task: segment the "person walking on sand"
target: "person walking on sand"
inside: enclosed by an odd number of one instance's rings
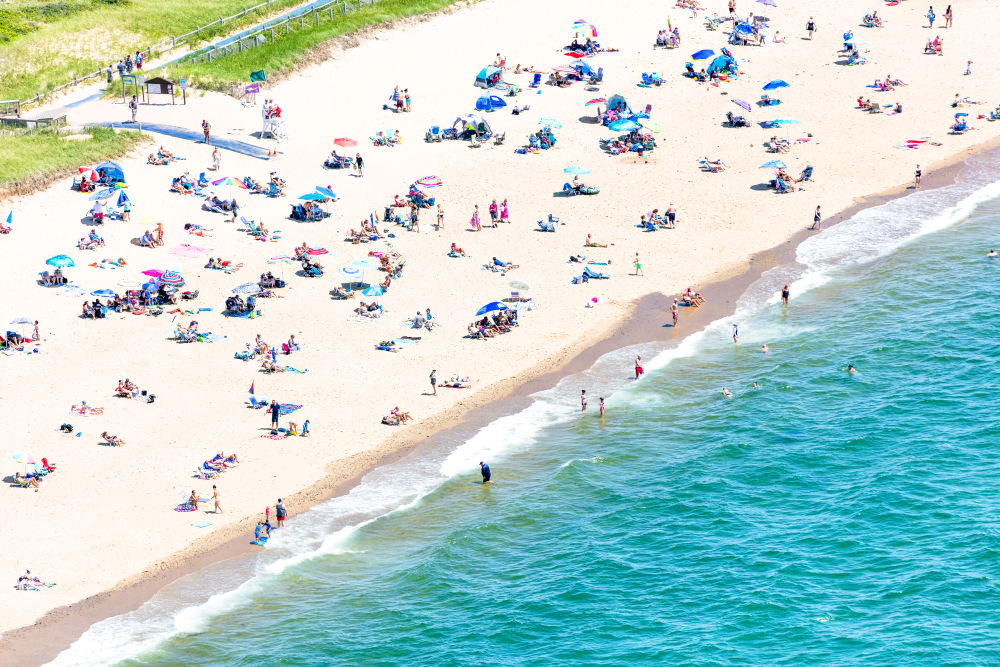
[[[820,230],[822,221],[821,212],[821,207],[818,205],[815,210],[814,215],[814,223],[810,229],[816,230]]]
[[[217,486],[213,484],[213,494],[212,499],[214,503],[214,514],[223,513],[219,500],[219,493],[217,489]]]
[[[221,154],[217,146],[213,149],[212,158],[212,169],[217,172],[221,169]]]
[[[587,401],[586,390],[581,390],[581,412],[585,412],[587,408]]]
[[[644,374],[644,370],[642,364],[641,355],[637,355],[634,364],[635,375],[635,379],[639,379],[640,376]]]
[[[281,411],[280,405],[273,399],[269,407],[269,411],[271,414],[271,420],[272,430],[277,431],[279,424],[279,418]]]
[[[813,35],[816,30],[816,26],[813,17],[809,17],[806,28],[807,30],[808,39],[811,40],[813,39]]]
[[[634,262],[635,274],[636,276],[643,275],[642,266],[639,256],[639,252],[636,252]]]
[[[437,230],[440,231],[443,229],[444,221],[444,214],[442,206],[439,203],[437,206],[437,215],[436,219],[437,225]]]
[[[431,371],[429,378],[432,389],[432,395],[437,396],[436,389],[437,380],[436,375],[436,369]]]
[[[285,519],[287,515],[286,509],[281,498],[279,498],[276,504],[275,509],[277,521],[277,527],[283,527]]]
[[[363,176],[363,159],[360,153],[356,153],[355,162],[356,167],[359,178]]]
[[[479,463],[483,482],[484,484],[490,482],[491,478],[491,472],[489,466],[485,462],[481,461]]]
[[[966,70],[964,74],[966,76],[970,76],[972,73],[972,66],[973,62],[972,60],[968,60],[967,62],[967,66]]]
[[[930,6],[927,14],[927,18],[929,22],[929,28],[933,30],[933,26],[935,18],[935,14],[932,6]]]
[[[201,125],[203,133],[204,141],[206,145],[210,144],[210,133],[211,127],[207,120],[203,120]]]
[[[502,202],[501,206],[500,215],[500,223],[510,223],[509,217],[508,204],[506,197]]]
[[[781,300],[783,305],[787,306],[789,300],[790,292],[788,284],[785,284],[782,289],[781,294]]]
[[[676,302],[671,305],[671,309],[672,325],[675,329],[677,327],[679,318],[679,309]]]
[[[946,9],[944,14],[945,24],[944,28],[952,28],[952,20],[953,18],[951,5],[948,5]]]
[[[136,124],[137,120],[137,113],[138,105],[136,96],[133,95],[129,103],[129,108],[131,112],[131,122]]]
[[[920,189],[921,185],[922,170],[919,164],[916,167],[915,173],[914,188],[916,189]]]

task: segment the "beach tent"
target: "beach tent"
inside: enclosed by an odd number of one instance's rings
[[[492,135],[492,130],[485,118],[480,114],[473,113],[471,114],[465,114],[456,118],[453,124],[453,129],[457,135],[461,136],[464,131],[470,129],[480,134]]]
[[[490,111],[505,107],[507,106],[506,102],[501,98],[495,95],[487,96],[483,96],[479,97],[476,103],[476,110]]]
[[[111,184],[125,181],[123,170],[118,164],[111,162],[105,162],[94,168],[100,176],[103,176],[105,182]]]
[[[631,114],[632,112],[627,100],[621,94],[615,94],[608,98],[607,105],[608,110],[613,110],[621,114]]]
[[[577,61],[570,64],[570,67],[576,71],[581,76],[589,76],[596,75],[597,71],[589,63],[581,61]]]
[[[711,74],[717,71],[724,71],[735,72],[738,68],[736,60],[732,56],[723,54],[714,59],[708,68],[708,73]]]
[[[482,69],[477,76],[475,81],[475,85],[482,88],[490,88],[502,82],[502,71],[499,67],[491,66],[487,66]]]

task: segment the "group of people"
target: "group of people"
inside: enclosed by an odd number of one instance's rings
[[[469,337],[477,339],[484,339],[510,332],[514,326],[517,326],[517,312],[509,310],[495,312],[493,316],[486,315],[480,320],[471,323],[468,327]]]
[[[230,315],[238,315],[251,314],[256,312],[257,295],[252,294],[247,296],[245,301],[240,295],[236,294],[226,298],[225,302],[226,310]]]
[[[412,419],[412,417],[408,412],[400,410],[401,409],[397,406],[391,410],[389,414],[383,417],[381,423],[387,425],[400,425],[404,424]]]
[[[680,45],[680,37],[679,28],[674,27],[672,30],[662,29],[658,32],[655,44],[655,47],[674,48]]]

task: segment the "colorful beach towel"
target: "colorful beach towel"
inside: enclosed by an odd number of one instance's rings
[[[185,503],[174,508],[175,511],[180,512],[187,512],[196,511],[197,508],[195,506]]]
[[[299,404],[293,404],[283,403],[279,405],[282,415],[286,415],[291,413],[303,407],[303,405]]]

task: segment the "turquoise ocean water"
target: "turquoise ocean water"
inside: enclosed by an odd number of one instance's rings
[[[196,665],[459,664],[927,664],[996,662],[1000,633],[1000,437],[997,306],[1000,260],[984,260],[985,249],[1000,242],[1000,189],[991,181],[996,159],[980,156],[958,184],[872,208],[802,244],[796,264],[771,270],[745,293],[738,312],[671,348],[654,343],[609,354],[584,373],[563,380],[521,413],[502,418],[465,441],[450,442],[372,473],[352,492],[301,515],[255,559],[217,565],[171,586],[136,612],[99,622],[56,660],[56,664]],[[629,381],[636,350],[651,360],[641,382]],[[476,485],[480,457],[492,463],[494,483]],[[776,291],[792,281],[792,305],[777,304]],[[579,389],[591,395],[591,411],[579,414]],[[608,416],[600,421],[595,403],[606,395]],[[741,326],[738,345],[729,338],[733,321]]]

